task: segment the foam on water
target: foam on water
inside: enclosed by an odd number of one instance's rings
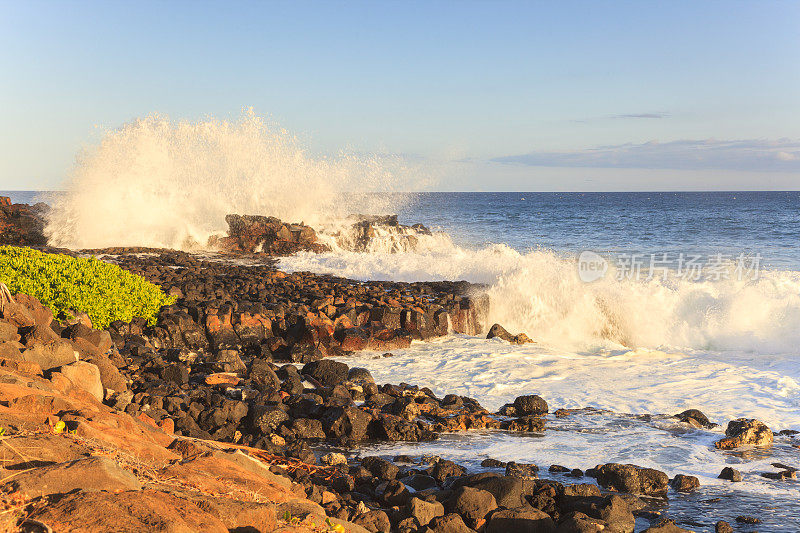
[[[404,381],[430,387],[437,394],[453,393],[476,398],[487,408],[494,410],[527,392],[540,394],[555,408],[576,408],[591,407],[632,414],[673,414],[689,408],[697,408],[706,412],[711,420],[720,424],[742,416],[759,418],[774,429],[800,428],[800,369],[792,356],[768,355],[747,359],[740,354],[723,352],[670,352],[642,349],[597,350],[593,352],[577,352],[531,344],[516,346],[497,339],[489,340],[453,334],[445,338],[412,344],[410,349],[393,352],[395,357],[373,359],[355,355],[348,364],[368,367],[379,383]]]
[[[769,481],[760,474],[774,471],[773,461],[797,466],[797,439],[779,435],[771,449],[724,452],[714,448],[713,443],[722,437],[728,421],[739,417],[758,418],[775,430],[800,428],[800,368],[792,356],[762,354],[756,357],[734,352],[669,352],[654,350],[599,349],[592,352],[572,352],[531,345],[514,346],[499,340],[453,335],[430,342],[414,342],[409,349],[395,351],[393,357],[375,357],[366,352],[340,359],[350,365],[369,368],[378,383],[405,382],[429,387],[439,396],[450,393],[473,397],[492,412],[521,394],[537,393],[548,400],[551,413],[558,408],[585,409],[562,419],[549,414],[545,434],[518,434],[499,431],[478,431],[443,436],[435,442],[379,444],[366,447],[361,454],[397,455],[439,455],[480,471],[479,463],[484,457],[537,464],[545,469],[553,463],[584,470],[606,462],[630,463],[663,470],[671,477],[678,473],[698,476],[703,487],[702,497],[733,498],[708,510],[708,523],[750,512],[766,520],[770,531],[791,531],[800,525],[795,511],[800,485],[797,481]],[[699,408],[721,427],[710,430],[691,428],[667,416],[690,408]],[[699,520],[702,501],[685,501],[685,515],[676,514],[683,496],[670,496],[670,516]],[[724,466],[732,466],[744,473],[745,481],[733,485],[717,477]],[[588,479],[558,479],[565,483],[584,482]],[[766,516],[763,509],[766,504],[773,510]]]

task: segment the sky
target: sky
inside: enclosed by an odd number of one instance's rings
[[[102,139],[102,132],[154,113],[192,122],[210,117],[234,120],[250,108],[301,137],[311,153],[347,152],[392,155],[414,161],[427,188],[438,190],[688,190],[799,189],[800,177],[800,2],[778,1],[570,2],[451,1],[133,2],[49,2],[0,0],[0,189],[58,189],[70,174],[78,153]]]

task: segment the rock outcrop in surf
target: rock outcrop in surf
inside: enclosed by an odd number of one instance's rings
[[[44,234],[45,216],[49,209],[45,203],[38,203],[34,205],[12,203],[9,197],[0,196],[0,244],[7,245],[40,246],[48,244]]]

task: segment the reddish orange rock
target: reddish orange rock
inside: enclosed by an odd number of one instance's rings
[[[137,418],[141,421],[155,428],[159,428],[158,424],[155,421],[155,420],[142,411],[137,414]]]
[[[241,380],[236,374],[232,373],[215,373],[207,376],[206,375],[205,382],[208,385],[227,385],[234,386],[238,385]]]
[[[173,419],[169,418],[165,418],[158,423],[158,427],[165,432],[170,434],[174,433],[174,423]]]

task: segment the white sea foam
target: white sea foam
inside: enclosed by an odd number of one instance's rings
[[[551,409],[592,407],[602,411],[579,413],[560,420],[551,415],[544,436],[477,431],[462,435],[450,435],[431,443],[378,444],[362,452],[373,454],[435,454],[476,467],[482,458],[491,457],[506,461],[532,462],[546,467],[553,463],[584,469],[606,462],[621,462],[656,468],[672,476],[679,473],[698,476],[704,487],[795,498],[800,496],[800,485],[769,481],[759,475],[773,470],[772,461],[796,464],[796,440],[778,436],[772,450],[728,453],[713,449],[713,442],[721,438],[728,421],[739,417],[758,418],[774,429],[800,429],[800,370],[794,357],[762,354],[757,357],[721,352],[665,352],[654,350],[599,350],[591,353],[549,349],[539,345],[514,346],[499,340],[455,335],[425,343],[415,341],[409,349],[395,351],[393,357],[373,357],[368,352],[340,359],[350,365],[369,368],[378,383],[404,382],[430,387],[436,395],[451,393],[473,397],[492,412],[521,394],[539,394],[547,400]],[[658,414],[672,415],[689,408],[699,408],[722,427],[712,430],[694,429]],[[723,466],[733,466],[746,474],[745,482],[733,486],[717,478]],[[633,415],[656,414],[651,422]]]
[[[671,274],[649,280],[618,279],[613,268],[600,280],[588,284],[579,278],[575,258],[544,250],[521,254],[506,245],[496,245],[477,250],[468,250],[454,245],[448,239],[440,238],[413,252],[395,253],[354,253],[340,250],[325,254],[306,253],[280,260],[281,268],[294,271],[305,270],[361,279],[410,281],[461,280],[487,284],[490,306],[487,326],[497,321],[513,332],[523,331],[536,340],[555,347],[588,350],[598,347],[611,348],[687,349],[763,353],[796,353],[800,342],[800,273],[788,271],[763,271],[756,281],[731,275],[726,279],[693,281]]]

